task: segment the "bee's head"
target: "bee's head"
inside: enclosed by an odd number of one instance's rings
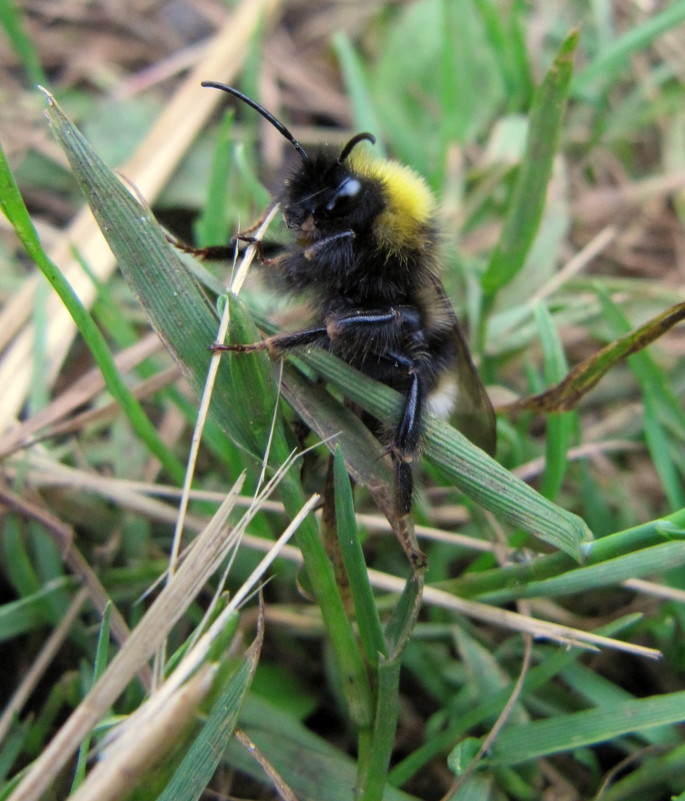
[[[337,155],[328,148],[320,148],[310,156],[283,123],[257,102],[233,87],[214,82],[203,82],[201,86],[220,89],[238,98],[254,109],[266,119],[291,143],[301,159],[301,163],[285,183],[283,200],[283,212],[288,228],[300,233],[307,239],[315,239],[347,228],[356,230],[369,224],[382,208],[382,199],[375,182],[357,173],[349,163],[348,158],[356,145],[365,140],[375,144],[375,137],[369,133],[359,133],[352,137]]]
[[[383,208],[384,202],[378,183],[356,169],[354,159],[347,160],[355,145],[364,140],[375,141],[370,134],[363,133],[355,136],[345,145],[340,153],[328,147],[318,148],[307,162],[295,169],[285,183],[282,201],[285,222],[292,231],[303,234],[303,238],[312,240],[346,230],[360,233],[370,226]]]

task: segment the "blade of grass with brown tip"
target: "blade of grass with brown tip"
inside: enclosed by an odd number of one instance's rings
[[[563,380],[546,391],[501,407],[508,410],[523,409],[538,412],[559,412],[572,409],[585,394],[590,391],[611,368],[629,356],[640,351],[655,341],[678,323],[685,319],[685,301],[670,307],[637,328],[619,337],[591,356],[585,359],[570,370]]]

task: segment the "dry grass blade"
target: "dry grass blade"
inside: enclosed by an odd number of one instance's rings
[[[227,537],[226,520],[234,506],[242,485],[242,480],[236,483],[204,531],[195,542],[170,582],[165,586],[100,679],[43,752],[11,796],[11,801],[35,801],[49,786],[66,761],[75,751],[82,740],[121,693],[137,670],[144,665],[226,556],[227,552],[239,542],[245,527],[257,510],[251,507]],[[165,693],[174,692],[197,669],[225,624],[226,615],[233,612],[251,591],[254,584],[275,558],[301,522],[316,504],[318,499],[315,495],[303,508],[232,601],[182,661],[172,675],[175,679],[164,682]],[[160,690],[154,698],[164,697]]]
[[[229,736],[235,723],[242,699],[254,673],[264,636],[264,623],[261,611],[258,618],[256,638],[242,658],[248,668],[246,672],[238,670],[239,678],[226,663],[226,657],[236,655],[234,645],[243,641],[239,635],[226,650],[225,643],[212,655],[210,649],[216,638],[231,630],[227,624],[239,604],[235,598],[216,619],[209,632],[193,646],[160,688],[150,698],[111,733],[96,766],[73,797],[75,801],[110,801],[127,796],[131,789],[149,780],[155,769],[165,759],[178,763],[178,744],[194,738],[194,731],[199,725],[200,706],[218,707],[223,729],[218,731],[205,721],[211,730],[207,738],[218,745],[221,739]],[[216,752],[199,761],[210,764],[209,774],[213,773],[221,750],[218,746]],[[233,702],[228,707],[220,685],[229,683]],[[217,711],[211,708],[209,717],[216,720]],[[264,570],[272,559],[264,558]],[[278,542],[273,550],[278,553]],[[182,762],[188,763],[188,754]],[[217,703],[217,695],[223,696]]]
[[[615,649],[653,659],[661,659],[661,653],[655,649],[639,646],[565,626],[534,619],[517,613],[480,603],[459,598],[449,593],[429,586],[424,589],[424,602],[464,615],[488,624],[530,634],[537,638],[550,639],[564,644],[596,650],[601,647]],[[400,579],[371,569],[369,575],[373,586],[392,592],[400,592],[404,585]]]
[[[0,435],[0,456],[5,456],[20,447],[26,447],[33,442],[33,435],[50,426],[56,426],[77,408],[89,402],[103,390],[105,383],[99,370],[94,368],[72,383],[59,395],[45,407],[2,435]],[[162,347],[158,337],[152,333],[133,345],[115,356],[115,364],[122,373],[129,371],[151,355],[159,351]],[[54,435],[54,428],[50,431]]]
[[[124,772],[128,788],[140,777],[149,775],[152,764],[162,758],[168,750],[174,746],[195,718],[199,705],[210,691],[215,674],[215,666],[207,663],[213,645],[226,629],[228,620],[249,595],[301,523],[319,501],[318,497],[313,495],[260,562],[232,599],[207,630],[188,651],[172,673],[155,693],[114,734],[114,740],[105,750],[102,760],[89,776],[87,781],[74,797],[80,801],[101,801],[120,797],[122,789],[117,779]],[[257,638],[248,651],[253,671],[263,640],[263,619],[260,613]]]
[[[242,482],[235,485],[203,533],[198,539],[171,583],[164,588],[101,677],[47,747],[11,796],[12,801],[34,801],[47,789],[65,762],[76,750],[83,739],[125,688],[137,670],[144,665],[174,624],[184,612],[225,556],[227,543],[225,528],[227,516],[232,510]]]
[[[265,756],[251,739],[241,730],[236,730],[236,737],[249,753],[252,757],[262,768],[274,786],[278,791],[279,797],[285,801],[298,801],[297,797]]]
[[[221,358],[221,353],[216,351],[210,362],[201,400],[196,423],[192,438],[178,515],[170,558],[170,573],[173,573],[180,548],[181,537],[188,504],[194,471],[203,431],[210,405]],[[257,247],[254,243],[247,248],[231,285],[231,291],[238,293],[257,252]],[[224,342],[229,326],[229,313],[230,305],[226,302],[221,319],[216,341]],[[261,225],[255,236],[258,242],[261,238],[279,209],[275,205]]]
[[[199,706],[211,690],[217,671],[216,664],[206,664],[180,688],[164,700],[164,704],[155,704],[155,714],[146,718],[144,728],[135,720],[135,736],[125,737],[123,731],[118,733],[114,745],[108,749],[89,774],[84,784],[70,797],[72,801],[115,801],[125,796],[129,790],[148,775],[197,717]],[[130,718],[122,726],[132,733],[130,726],[135,718]]]

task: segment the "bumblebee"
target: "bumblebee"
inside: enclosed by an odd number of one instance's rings
[[[494,412],[474,366],[460,326],[440,280],[439,241],[435,199],[423,179],[398,161],[374,159],[362,142],[376,143],[371,133],[357,133],[339,151],[326,145],[308,152],[279,120],[261,105],[232,86],[206,81],[201,85],[226,91],[258,112],[291,143],[300,161],[284,182],[277,199],[293,242],[274,258],[262,260],[278,269],[291,291],[309,293],[316,313],[311,328],[275,335],[250,345],[214,345],[215,349],[242,352],[265,350],[274,358],[302,346],[316,345],[331,352],[356,368],[400,392],[404,399],[399,421],[390,431],[383,421],[366,420],[390,453],[396,477],[395,514],[406,517],[411,510],[414,484],[412,465],[420,450],[423,415],[428,411],[453,420],[468,438],[491,454],[495,448]]]

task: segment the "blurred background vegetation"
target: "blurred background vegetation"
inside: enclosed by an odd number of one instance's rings
[[[105,162],[124,176],[173,235],[200,246],[223,243],[261,214],[293,153],[286,142],[251,111],[199,86],[200,79],[232,82],[275,112],[304,144],[345,140],[351,131],[374,131],[378,150],[420,171],[440,199],[446,284],[495,405],[541,391],[600,348],[682,300],[685,286],[685,2],[649,0],[540,1],[502,0],[184,2],[64,3],[3,3],[0,60],[0,139],[43,248],[90,310],[125,381],[165,447],[156,451],[101,378],[93,354],[8,223],[0,226],[0,501],[3,505],[0,572],[0,664],[5,712],[0,722],[0,777],[10,784],[42,751],[150,606],[169,556],[198,400],[159,341],[83,207],[83,196],[51,131],[36,84],[46,86]],[[662,652],[661,660],[604,646],[595,651],[560,643],[546,630],[532,643],[505,621],[484,622],[427,596],[404,656],[396,697],[397,731],[369,732],[393,752],[384,798],[565,799],[667,799],[681,796],[685,779],[684,676],[685,338],[682,325],[616,367],[573,410],[546,415],[503,411],[498,417],[498,461],[563,509],[581,516],[598,540],[585,567],[500,522],[457,491],[442,469],[428,463],[415,511],[420,544],[430,560],[426,581],[458,599],[468,598]],[[344,672],[293,550],[278,560],[265,591],[265,633],[258,660],[244,645],[256,636],[257,601],[243,609],[225,654],[207,657],[224,678],[186,712],[187,721],[125,781],[104,778],[95,793],[105,797],[196,798],[216,768],[207,798],[242,797],[353,798],[381,797],[359,773],[367,747],[344,686]],[[244,506],[259,485],[261,466],[211,423],[198,460],[187,530],[200,532],[230,487],[246,469]],[[558,140],[527,142],[537,91],[572,31],[579,34]],[[233,593],[288,522],[277,491],[245,524],[247,537],[232,562],[228,588]],[[385,574],[407,576],[406,558],[364,490],[357,494],[360,534],[369,566]],[[192,643],[219,582],[217,573],[185,603],[168,638],[166,675]],[[178,770],[219,715],[223,687],[236,692],[229,723],[214,742],[216,761],[187,788]],[[102,713],[105,731],[140,708],[153,679],[143,659]],[[549,175],[540,167],[545,202],[538,225],[516,183],[550,142],[557,149]],[[247,287],[250,306],[283,325],[298,324],[303,311],[263,286],[255,274]],[[518,699],[478,769],[454,785],[516,690]],[[65,764],[48,797],[63,798],[78,786],[86,767],[83,759]],[[302,479],[307,491],[320,490],[326,452],[320,447],[305,458]],[[381,619],[390,615],[398,588],[373,579]],[[228,282],[229,265],[193,267],[210,289]],[[235,720],[277,772],[269,772],[232,733]],[[371,693],[377,693],[383,676],[369,667]],[[286,424],[298,431],[296,416],[285,408]],[[520,252],[502,251],[502,242],[519,242]],[[144,726],[119,739],[144,738]],[[505,275],[493,288],[494,262]]]

